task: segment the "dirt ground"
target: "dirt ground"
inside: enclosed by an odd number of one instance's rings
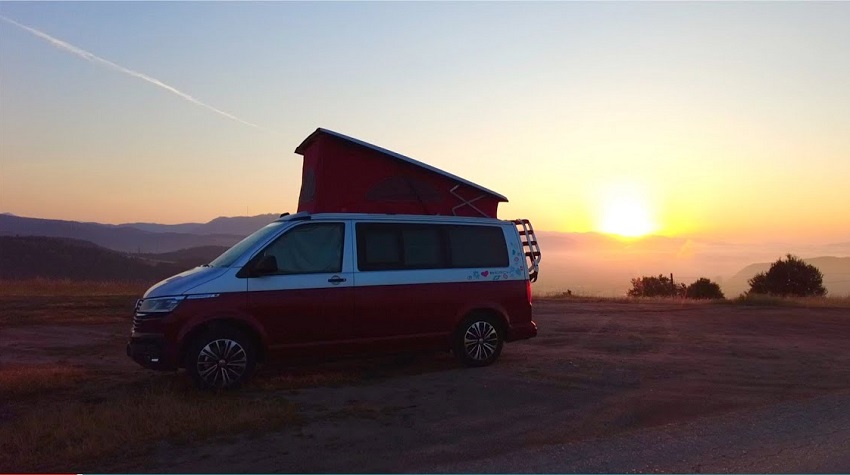
[[[33,469],[87,472],[421,472],[456,462],[489,459],[522,449],[612,437],[644,428],[688,421],[741,409],[762,407],[848,390],[850,384],[850,309],[651,302],[632,303],[537,299],[534,314],[540,330],[538,338],[507,344],[497,364],[481,369],[460,368],[448,354],[425,355],[409,358],[375,358],[263,368],[244,393],[256,398],[283,398],[295,408],[299,423],[269,431],[229,431],[195,440],[163,438],[83,461],[41,460],[37,466],[0,466],[0,471]],[[0,369],[23,365],[66,365],[93,371],[91,377],[56,391],[0,402],[0,422],[10,423],[47,405],[82,397],[105,401],[121,385],[182,385],[184,374],[155,374],[137,367],[122,353],[130,322],[129,314],[70,323],[21,320],[0,326]],[[17,308],[6,299],[0,312]],[[123,313],[128,302],[115,307]]]

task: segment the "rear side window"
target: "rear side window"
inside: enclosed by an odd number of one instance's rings
[[[437,268],[444,267],[446,263],[441,234],[439,228],[431,226],[418,226],[414,227],[402,228],[401,233],[405,268]]]
[[[358,270],[363,271],[493,267],[508,267],[508,258],[503,231],[498,226],[483,226],[412,224],[358,223],[356,227],[357,239]]]
[[[509,263],[504,235],[502,228],[490,226],[450,226],[447,233],[452,266],[458,268],[487,267],[507,267]]]

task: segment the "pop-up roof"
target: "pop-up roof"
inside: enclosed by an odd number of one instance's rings
[[[298,210],[312,213],[333,212],[383,213],[496,217],[498,203],[508,201],[505,196],[464,179],[411,158],[330,130],[318,128],[297,147],[295,152],[303,156],[302,184]]]

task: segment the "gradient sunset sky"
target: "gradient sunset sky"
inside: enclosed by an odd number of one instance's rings
[[[500,218],[531,217],[537,229],[577,232],[606,230],[612,221],[636,219],[653,234],[747,241],[837,242],[850,240],[850,3],[768,2],[668,3],[4,3],[0,8],[0,98],[0,211],[26,216],[112,223],[146,221],[166,223],[206,221],[215,217],[295,210],[299,188],[301,160],[292,150],[317,127],[329,128],[432,164],[506,195],[511,202],[500,206]],[[83,57],[82,50],[112,63]]]

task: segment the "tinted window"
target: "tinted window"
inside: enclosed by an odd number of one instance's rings
[[[275,256],[279,274],[332,273],[340,272],[342,267],[344,228],[343,223],[313,223],[300,225],[288,231],[261,252],[261,256]]]
[[[358,265],[358,270],[390,270],[440,268],[445,266],[445,261],[442,240],[439,229],[433,226],[412,224],[375,224],[357,223]]]
[[[363,231],[362,236],[366,239],[358,238],[360,250],[359,256],[361,261],[367,263],[371,269],[396,269],[401,267],[402,258],[398,233],[396,229],[384,227],[374,227]],[[358,236],[361,236],[361,234],[358,226]],[[361,264],[360,269],[364,268]]]
[[[441,234],[439,228],[435,226],[408,226],[401,229],[403,252],[403,263],[405,268],[436,268],[445,267],[445,261]]]
[[[358,269],[362,271],[385,270],[454,268],[479,267],[508,267],[508,257],[503,233],[500,227],[492,226],[362,223],[356,224],[358,253]]]
[[[488,267],[507,267],[509,263],[504,235],[501,228],[492,226],[447,226],[448,243],[450,252],[452,267],[459,268]]]

